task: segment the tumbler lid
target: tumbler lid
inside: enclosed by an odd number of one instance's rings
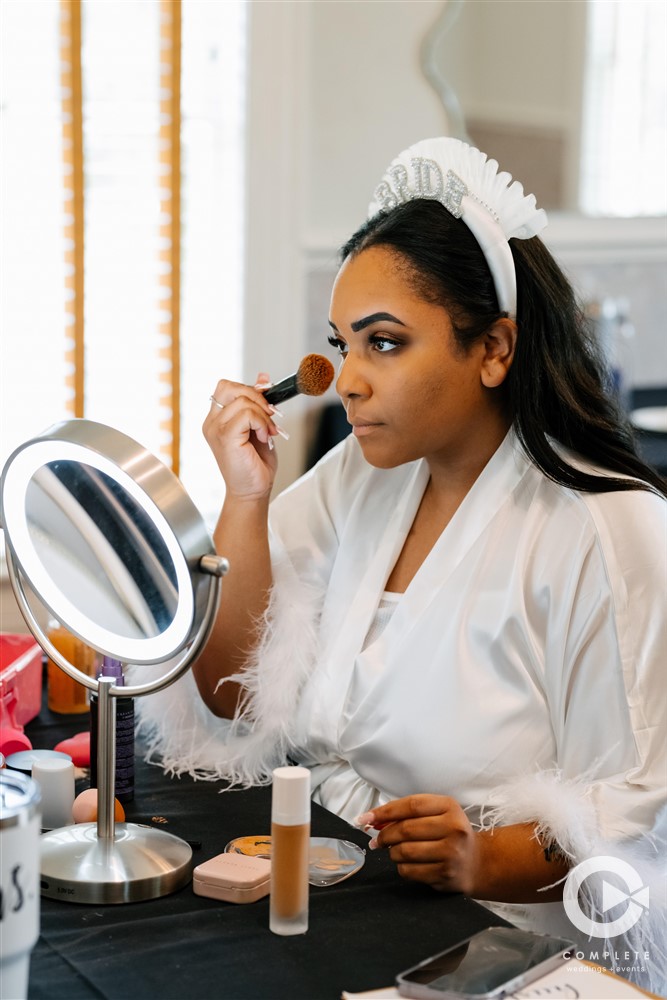
[[[0,828],[25,825],[33,818],[38,810],[41,799],[39,786],[34,780],[21,772],[5,769],[0,772]]]

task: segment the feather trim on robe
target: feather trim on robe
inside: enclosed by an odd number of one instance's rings
[[[484,830],[513,824],[531,822],[536,824],[536,838],[544,845],[556,845],[574,866],[593,858],[611,858],[631,865],[648,888],[648,906],[634,925],[622,934],[611,937],[589,937],[571,923],[561,902],[518,905],[483,902],[486,906],[515,925],[544,933],[556,934],[574,940],[591,960],[608,967],[642,987],[664,997],[667,986],[667,869],[665,857],[667,842],[667,807],[661,810],[651,831],[632,839],[614,839],[603,833],[596,806],[596,784],[589,774],[567,780],[558,769],[521,776],[494,791],[493,802],[481,810],[479,827]],[[604,882],[609,878],[609,869],[585,877],[579,891],[579,904],[591,920],[602,923],[618,917],[618,912],[605,912],[603,905]]]
[[[302,687],[316,660],[318,626],[322,595],[319,589],[299,579],[284,561],[273,563],[274,585],[266,612],[258,624],[259,642],[244,671],[219,682],[236,681],[246,690],[234,720],[218,719],[203,703],[191,671],[165,689],[137,700],[138,731],[147,747],[145,760],[162,767],[166,773],[178,776],[186,773],[196,779],[229,781],[233,786],[246,786],[270,783],[272,768],[284,764],[293,745],[294,710]],[[128,674],[129,682],[135,684],[149,682],[156,667],[132,666]]]

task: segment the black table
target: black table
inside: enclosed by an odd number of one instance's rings
[[[29,1000],[76,1000],[80,998],[118,998],[124,1000],[278,1000],[339,1000],[342,990],[361,991],[392,984],[396,973],[484,927],[504,922],[462,895],[447,895],[401,880],[385,851],[369,852],[363,869],[349,880],[329,888],[310,888],[310,928],[306,936],[278,937],[269,932],[269,897],[251,904],[230,904],[194,895],[191,884],[171,895],[138,903],[107,905],[84,905],[41,899],[41,937],[32,954],[29,989]],[[149,823],[164,820],[160,827],[194,844],[194,866],[223,851],[228,841],[238,836],[270,832],[270,790],[266,788],[220,793],[220,784],[166,777],[161,770],[138,759],[135,801],[126,808],[128,821]],[[52,748],[59,740],[87,727],[87,716],[56,716],[44,709],[26,730],[35,748]],[[312,835],[340,837],[366,846],[368,838],[325,809],[313,805]]]

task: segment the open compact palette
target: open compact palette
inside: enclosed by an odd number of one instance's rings
[[[365,861],[365,850],[352,843],[341,839],[312,837],[310,841],[309,858],[309,883],[314,886],[330,886],[349,878],[361,869]],[[234,853],[270,859],[272,850],[271,837],[267,836],[249,836],[237,838],[228,843],[225,848],[225,853]]]

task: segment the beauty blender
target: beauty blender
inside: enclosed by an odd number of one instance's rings
[[[90,731],[85,731],[79,733],[72,737],[64,740],[57,744],[54,749],[67,754],[71,757],[75,767],[86,768],[90,766]]]
[[[75,798],[72,809],[72,817],[75,823],[81,823],[96,822],[98,817],[98,791],[95,787],[82,792]],[[114,799],[114,817],[117,822],[123,822],[125,819],[125,813],[122,804],[116,799]]]

